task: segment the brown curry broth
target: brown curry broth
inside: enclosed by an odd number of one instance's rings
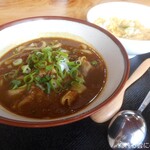
[[[55,118],[65,116],[76,112],[83,108],[91,102],[92,102],[95,97],[101,92],[105,84],[106,80],[106,68],[105,64],[103,60],[93,49],[88,46],[88,47],[92,52],[93,50],[92,55],[86,54],[84,52],[84,56],[86,56],[88,61],[90,61],[97,60],[99,63],[98,67],[94,67],[88,74],[88,75],[85,79],[85,84],[87,88],[87,90],[85,91],[77,97],[76,101],[74,102],[72,106],[66,106],[68,105],[63,106],[60,102],[61,97],[63,96],[66,91],[65,91],[61,93],[57,93],[51,92],[51,94],[46,94],[39,89],[38,90],[37,88],[35,93],[39,93],[42,92],[43,96],[37,94],[36,99],[29,105],[25,105],[22,110],[13,108],[14,105],[22,100],[22,98],[30,94],[30,91],[27,91],[18,95],[13,97],[9,97],[7,94],[7,91],[9,87],[9,83],[7,81],[2,88],[0,88],[1,93],[0,96],[0,103],[7,109],[17,114],[33,118]],[[63,44],[62,48],[72,51],[74,49],[79,50],[79,52],[81,48],[80,45],[82,43],[73,40],[62,38],[42,38],[43,41],[44,40],[50,42],[53,40],[57,40]],[[6,58],[12,55],[12,52],[16,49],[14,48],[4,55],[0,60],[1,61],[5,58]],[[41,39],[36,39],[38,40],[30,41],[27,43],[31,43],[35,41],[41,40]],[[78,56],[83,56],[80,52],[78,53],[77,51]],[[0,74],[2,73],[1,71]]]

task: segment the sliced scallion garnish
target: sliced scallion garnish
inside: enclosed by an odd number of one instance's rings
[[[26,74],[30,73],[31,71],[31,67],[30,69],[29,65],[23,65],[21,68],[23,73]]]
[[[16,66],[21,65],[23,61],[21,58],[16,59],[14,62],[13,60],[13,65]]]
[[[48,44],[47,45],[47,46],[43,48],[39,48],[35,50],[33,50],[27,58],[22,63],[22,58],[20,58],[16,61],[20,61],[16,64],[19,65],[23,65],[21,66],[20,66],[19,75],[24,77],[22,79],[18,80],[16,80],[16,75],[17,77],[18,73],[16,74],[12,73],[12,78],[11,76],[12,82],[13,87],[11,88],[16,89],[23,85],[26,85],[29,90],[33,84],[48,94],[52,91],[59,92],[62,90],[68,89],[72,86],[71,83],[73,81],[79,84],[83,85],[85,82],[84,78],[81,74],[80,69],[81,64],[82,66],[82,62],[80,58],[76,58],[75,60],[70,60],[70,57],[68,51],[67,53],[63,51],[62,52],[63,48],[61,48],[61,44],[55,43],[56,42]],[[94,63],[96,62],[91,62]]]
[[[21,85],[21,81],[19,80],[14,79],[14,80],[11,81],[11,85],[12,89],[16,89]]]

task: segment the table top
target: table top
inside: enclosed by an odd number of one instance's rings
[[[80,19],[86,19],[86,15],[88,10],[92,7],[100,3],[108,2],[113,1],[121,1],[134,2],[150,6],[150,0],[105,0],[0,0],[0,24],[1,24],[14,20],[28,17],[37,16],[46,16],[50,15],[59,16],[61,15],[62,16],[72,17]]]
[[[80,121],[66,125],[56,127],[36,129],[25,128],[15,127],[0,124],[0,150],[37,150],[100,150],[110,150],[107,139],[107,130],[110,120],[104,123],[99,124],[94,122],[89,118],[86,118]],[[52,16],[50,15],[65,16],[86,20],[86,14],[89,9],[97,4],[112,1],[110,0],[0,0],[0,25],[14,20],[28,17],[37,16]],[[127,109],[136,110],[139,106],[150,89],[150,70],[148,70],[138,81],[128,88],[125,94],[124,101],[121,110]],[[143,115],[146,121],[148,128],[147,136],[145,140],[141,146],[141,149],[150,149],[150,120],[149,116],[150,110],[150,105],[144,110]],[[150,58],[150,53],[145,54],[137,56],[131,59],[130,60],[130,75],[145,59]],[[150,0],[121,0],[124,1],[130,2],[135,2],[143,4],[150,6]],[[119,1],[115,0],[113,1]]]

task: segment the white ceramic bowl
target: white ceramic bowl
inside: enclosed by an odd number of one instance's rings
[[[99,27],[88,22],[71,18],[61,17],[34,17],[15,21],[0,26],[0,54],[3,55],[7,51],[13,47],[24,42],[41,37],[64,37],[73,39],[81,41],[89,44],[93,46],[101,55],[105,61],[107,67],[108,73],[107,81],[104,89],[100,95],[96,97],[94,101],[86,107],[80,111],[76,113],[69,116],[53,119],[48,120],[48,119],[43,120],[39,119],[33,119],[20,116],[12,113],[7,110],[0,105],[0,122],[11,125],[27,127],[46,127],[60,125],[68,123],[79,120],[88,116],[94,113],[98,109],[110,102],[117,95],[124,85],[128,77],[129,69],[129,63],[128,58],[126,52],[124,48],[118,40],[112,35],[103,29]]]
[[[149,17],[150,11],[150,7],[141,4],[126,2],[108,2],[106,3],[102,3],[98,5],[95,6],[88,11],[87,16],[87,20],[92,23],[94,23],[96,19],[100,18],[98,17],[104,18],[108,18],[115,17],[124,19],[129,20],[138,20],[141,24],[150,29],[150,22]],[[150,40],[132,40],[123,38],[119,38],[117,37],[123,45],[125,48],[130,58],[136,55],[150,52]]]

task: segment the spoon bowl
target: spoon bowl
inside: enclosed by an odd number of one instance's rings
[[[141,113],[135,111],[125,110],[127,111],[122,111],[120,112],[114,117],[109,126],[108,135],[109,135],[108,137],[109,143],[112,148],[132,148],[137,147],[142,143],[145,138],[147,130],[146,124],[144,119],[141,114]]]
[[[143,102],[137,111],[125,110],[118,113],[114,116],[109,125],[108,130],[108,139],[110,147],[115,149],[116,148],[128,148],[126,149],[137,148],[144,140],[146,135],[147,129],[147,127],[144,119],[141,113],[146,107],[149,104],[150,100],[150,90]]]

